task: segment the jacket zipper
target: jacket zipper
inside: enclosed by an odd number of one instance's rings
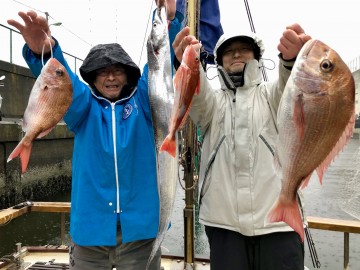
[[[217,153],[220,147],[226,136],[224,134],[223,136],[220,140],[212,154],[209,161],[205,171],[204,177],[204,181],[201,188],[199,202],[199,208],[201,204],[201,201],[203,197],[204,188],[206,183],[208,174],[213,163],[215,159]]]
[[[119,190],[119,182],[118,173],[117,160],[116,141],[116,124],[115,107],[115,103],[111,103],[112,113],[112,125],[113,141],[114,159],[115,174],[116,180],[116,201],[117,199],[116,206],[116,212],[119,213],[120,213],[120,202],[119,195],[120,197]]]

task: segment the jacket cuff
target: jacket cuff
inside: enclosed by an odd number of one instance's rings
[[[40,54],[36,54],[32,51],[31,50],[27,44],[25,43],[24,47],[23,48],[23,57],[26,59],[30,59],[34,58],[37,59],[41,59],[42,57],[42,55]],[[52,38],[55,42],[54,46],[52,48],[53,53],[59,46],[59,44],[57,40],[53,37]],[[51,58],[51,52],[44,54],[44,60],[47,60]]]
[[[296,57],[292,59],[288,60],[284,60],[281,53],[278,56],[280,60],[280,62],[286,69],[291,70],[292,70],[293,67],[296,59]]]

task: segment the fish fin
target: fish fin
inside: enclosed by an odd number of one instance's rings
[[[56,126],[54,126],[50,128],[41,132],[37,137],[38,138],[42,138],[43,137],[52,131],[55,127]]]
[[[185,82],[186,79],[187,67],[183,66],[185,65],[180,65],[180,66],[176,72],[176,73],[173,80],[174,87],[175,91],[181,91],[182,87],[180,84]]]
[[[320,182],[321,185],[322,183],[323,175],[331,163],[334,159],[344,147],[352,136],[354,128],[355,119],[355,115],[353,114],[348,123],[342,134],[337,142],[326,158],[323,161],[316,169],[317,174]]]
[[[32,147],[32,143],[27,146],[22,142],[21,141],[18,145],[12,152],[9,156],[7,160],[8,163],[10,161],[14,158],[18,156],[20,156],[22,171],[23,174],[26,170],[29,160]]]
[[[181,129],[185,123],[187,119],[190,112],[191,104],[192,106],[192,101],[191,101],[188,108],[185,113],[180,124],[178,129]]]
[[[168,135],[165,139],[160,148],[160,151],[165,151],[169,153],[169,154],[175,158],[176,152],[176,140],[170,138],[170,135]]]
[[[303,189],[308,186],[308,184],[310,180],[312,173],[311,173],[305,178],[304,179],[301,184],[300,187],[302,189]]]
[[[185,94],[181,92],[181,89],[186,89],[189,80],[191,76],[191,70],[186,66],[181,66],[178,70],[177,72],[178,74],[175,79],[176,79],[176,82],[174,81],[175,88],[178,92],[179,90],[180,95],[184,95]],[[192,100],[191,100],[187,109],[185,112],[179,125],[178,130],[182,128],[186,121],[189,114],[192,103]],[[184,97],[182,96],[179,97],[180,100],[184,100]],[[181,83],[183,85],[178,85]]]
[[[197,95],[200,93],[200,79],[198,79],[197,86],[196,86],[194,94]]]
[[[294,123],[297,130],[299,140],[302,141],[302,140],[304,136],[305,118],[304,113],[304,109],[303,94],[300,94],[296,96],[295,100],[293,116],[294,118]]]
[[[285,203],[280,200],[278,200],[275,204],[272,209],[268,214],[266,220],[268,223],[279,222],[283,221],[284,222],[288,224],[296,232],[300,235],[302,242],[304,242],[304,229],[302,220],[301,216],[296,200],[294,200],[289,203]]]

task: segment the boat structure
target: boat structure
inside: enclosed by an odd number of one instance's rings
[[[70,214],[70,203],[66,202],[31,202],[27,201],[6,209],[0,212],[0,225],[7,224],[14,219],[28,213],[40,212],[55,213],[61,213],[61,236],[60,238],[62,242],[57,245],[29,246],[22,246],[20,242],[16,244],[16,250],[14,253],[0,257],[0,269],[5,270],[26,269],[30,270],[41,269],[69,269],[69,249],[65,242],[65,215]],[[196,258],[191,264],[191,268],[185,268],[187,263],[184,260],[184,256],[174,255],[162,255],[161,262],[161,270],[181,270],[186,269],[209,270],[210,266],[209,258]]]
[[[69,252],[68,247],[65,243],[65,215],[70,214],[70,203],[66,202],[33,202],[27,201],[0,211],[0,225],[8,224],[11,221],[25,214],[29,214],[38,212],[47,213],[61,213],[60,240],[59,245],[22,246],[21,242],[16,244],[16,252],[0,257],[0,269],[5,270],[34,269],[51,269],[56,270],[65,269],[69,269]],[[360,234],[360,221],[332,219],[308,216],[308,227],[313,229],[331,231],[343,233],[344,237],[343,246],[343,260],[344,270],[349,270],[350,234]],[[192,253],[185,245],[184,256],[178,255],[162,255],[161,262],[161,270],[186,270],[190,269],[201,270],[210,270],[210,262],[208,257],[203,258],[194,256],[191,261],[186,261],[186,253]],[[307,234],[308,243],[313,262],[314,268],[320,268],[321,265],[317,259],[314,243],[309,242],[309,237]],[[341,245],[341,243],[336,244]]]

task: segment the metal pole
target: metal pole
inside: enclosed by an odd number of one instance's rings
[[[65,244],[65,213],[61,213],[61,245],[64,246]]]
[[[10,63],[14,62],[12,60],[12,32],[14,31],[10,30]]]
[[[349,270],[349,234],[348,232],[344,232],[344,270]]]

